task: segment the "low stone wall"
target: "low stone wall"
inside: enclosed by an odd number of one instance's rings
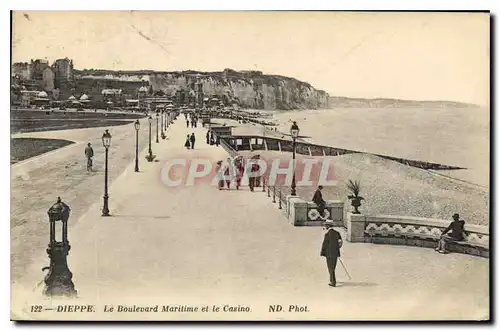
[[[399,245],[404,245],[435,248],[443,230],[450,224],[451,220],[446,220],[404,216],[386,215],[367,216],[362,214],[348,214],[346,219],[347,223],[347,240],[351,242],[364,242]],[[489,257],[489,231],[488,227],[475,225],[465,224],[465,237],[462,242],[449,244],[449,250],[457,252],[485,257]]]
[[[296,226],[322,226],[324,222],[319,219],[319,213],[316,204],[312,202],[304,200],[296,196],[287,196],[286,210],[287,216],[291,223]],[[326,218],[334,221],[335,226],[344,226],[344,201],[328,200],[326,204],[325,213]]]

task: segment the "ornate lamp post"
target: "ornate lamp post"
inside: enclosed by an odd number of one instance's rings
[[[298,136],[300,131],[298,126],[296,122],[294,121],[291,127],[290,132],[293,142],[293,174],[291,188],[291,194],[292,196],[296,196],[296,189],[295,170],[295,164],[296,144],[296,139]]]
[[[154,157],[152,153],[151,143],[152,141],[152,127],[151,129],[152,122],[153,120],[151,116],[148,117],[149,129],[149,145],[148,154],[146,157],[146,158],[148,162],[152,162],[154,159]]]
[[[111,142],[111,135],[107,129],[106,128],[105,132],[102,137],[103,146],[105,147],[105,182],[104,191],[102,216],[110,216],[109,214],[108,201],[109,198],[108,193],[108,152]]]
[[[157,123],[156,128],[156,143],[159,143],[159,114],[157,111],[156,116],[156,125]]]
[[[164,113],[162,125],[164,129],[165,133],[167,129],[167,125],[168,111],[166,110],[164,110]]]
[[[161,124],[160,123],[161,127],[161,138],[164,140],[166,137],[164,130],[164,126],[165,116],[166,118],[165,110],[162,110],[161,115],[161,122],[160,120]]]
[[[70,247],[67,234],[67,223],[69,216],[70,210],[69,206],[62,202],[59,196],[56,203],[49,208],[48,212],[50,228],[50,241],[47,250],[46,250],[50,260],[50,267],[44,267],[42,270],[50,269],[44,280],[46,285],[43,294],[49,296],[68,296],[72,297],[76,296],[77,292],[72,281],[72,274],[67,265],[67,256],[69,253]],[[56,241],[56,222],[62,222],[61,237],[61,241]]]
[[[139,172],[139,168],[138,151],[138,141],[139,143],[138,137],[138,133],[140,128],[140,124],[139,120],[135,120],[137,121],[134,124],[134,125],[136,132],[136,150],[135,167],[135,172]]]

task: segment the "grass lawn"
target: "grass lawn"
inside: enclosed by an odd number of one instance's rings
[[[130,123],[136,119],[143,118],[145,114],[134,113],[126,114],[128,113],[78,112],[71,112],[55,111],[48,114],[44,111],[34,110],[13,110],[11,113],[10,124],[11,122],[11,133],[22,132],[34,132],[54,130],[62,130],[112,126],[123,125]]]
[[[75,143],[67,140],[50,139],[28,138],[15,138],[11,140],[11,164],[13,164],[44,153]]]

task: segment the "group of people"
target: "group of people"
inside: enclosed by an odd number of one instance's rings
[[[239,157],[233,160],[231,158],[227,158],[226,162],[220,161],[217,162],[216,171],[218,178],[218,189],[221,190],[224,188],[224,184],[226,184],[227,189],[230,190],[231,183],[234,178],[236,189],[239,190],[245,171],[245,163],[242,157]],[[258,173],[260,166],[256,163],[251,163],[249,169],[253,175],[249,176],[249,189],[253,192],[255,187],[260,187],[261,176]]]
[[[214,145],[219,146],[220,142],[220,138],[219,136],[215,136],[213,131],[209,130],[208,130],[206,134],[206,143],[210,145]]]
[[[342,240],[340,235],[333,227],[335,223],[331,220],[326,219],[325,214],[326,202],[323,198],[322,193],[323,186],[319,186],[315,192],[312,200],[317,206],[318,211],[320,215],[320,219],[324,221],[326,232],[324,238],[320,255],[326,258],[327,265],[330,276],[330,286],[335,287],[336,285],[335,269],[337,264],[337,260],[340,256],[340,249],[342,246]],[[446,246],[450,243],[464,240],[464,233],[465,221],[460,219],[459,213],[455,213],[452,217],[453,221],[442,232],[437,246],[435,250],[440,253],[445,254],[447,251]]]
[[[187,135],[187,137],[184,146],[188,149],[194,149],[196,138],[194,132],[192,133]]]
[[[189,128],[191,124],[191,128],[196,128],[197,126],[198,118],[193,114],[188,115],[187,113],[184,113],[185,118],[186,122],[187,128]],[[189,115],[189,119],[188,117]]]

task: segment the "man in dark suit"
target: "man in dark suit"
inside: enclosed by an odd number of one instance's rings
[[[337,260],[340,256],[340,249],[342,246],[342,239],[339,232],[336,231],[333,227],[334,224],[332,220],[328,220],[324,223],[326,231],[324,238],[321,251],[321,256],[327,257],[326,258],[327,265],[330,276],[330,281],[329,286],[336,287],[335,267],[336,269]]]
[[[191,147],[191,149],[194,149],[195,142],[196,138],[195,140],[195,136],[194,132],[193,132],[190,137]]]
[[[435,250],[442,254],[446,254],[446,245],[451,242],[458,241],[462,241],[464,238],[464,229],[465,221],[460,219],[459,215],[460,214],[456,213],[452,216],[453,220],[447,228],[443,231],[439,241],[438,246]]]
[[[321,218],[324,219],[324,211],[326,207],[326,203],[322,196],[322,192],[323,186],[319,185],[313,196],[312,201],[317,205],[317,209],[319,213]]]

